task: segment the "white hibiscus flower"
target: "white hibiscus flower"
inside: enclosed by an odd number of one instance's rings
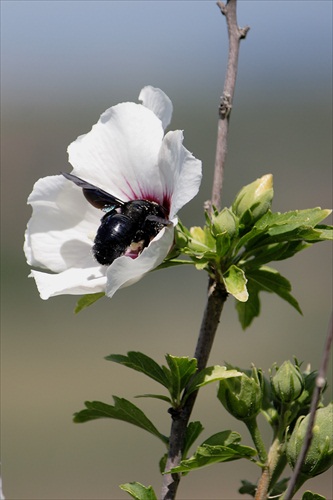
[[[72,174],[123,201],[146,200],[161,205],[168,221],[151,241],[139,252],[126,251],[109,265],[100,265],[94,256],[93,248],[95,236],[100,226],[103,212],[89,203],[83,195],[81,188],[62,175],[48,176],[37,181],[28,200],[34,210],[25,234],[24,250],[29,265],[51,271],[51,273],[33,270],[30,274],[35,280],[42,299],[63,294],[83,295],[89,293],[105,292],[110,298],[120,288],[136,282],[145,274],[162,263],[173,245],[175,225],[179,222],[176,216],[179,209],[197,194],[201,180],[201,163],[182,145],[183,135],[181,131],[171,131],[164,135],[164,130],[170,122],[172,113],[172,102],[160,89],[147,86],[140,93],[141,104],[127,102],[116,105],[105,111],[89,133],[78,137],[68,148],[69,161],[73,167]]]

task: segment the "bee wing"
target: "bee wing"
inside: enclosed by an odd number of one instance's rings
[[[72,174],[61,172],[62,175],[67,179],[73,182],[78,186],[82,188],[84,195],[88,202],[96,208],[101,209],[108,209],[112,206],[112,209],[122,206],[126,203],[120,200],[101,189],[95,186]]]

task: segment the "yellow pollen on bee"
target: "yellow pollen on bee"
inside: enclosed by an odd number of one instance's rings
[[[141,241],[137,242],[132,242],[130,245],[130,247],[131,251],[138,252],[142,250],[144,242],[142,239]]]
[[[88,239],[92,241],[93,243],[94,241],[96,236],[96,232],[89,232],[87,235]]]

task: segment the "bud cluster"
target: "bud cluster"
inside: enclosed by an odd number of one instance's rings
[[[205,215],[206,221],[203,227],[196,226],[188,229],[179,222],[175,229],[175,243],[167,258],[160,267],[166,267],[178,264],[194,264],[198,270],[205,270],[226,295],[232,295],[237,301],[236,308],[241,325],[245,330],[260,313],[260,304],[259,293],[266,291],[277,294],[301,313],[300,307],[295,297],[291,295],[291,283],[268,264],[273,261],[279,261],[291,258],[298,252],[309,247],[312,243],[332,239],[332,227],[319,223],[329,215],[330,211],[317,208],[291,211],[284,213],[271,211],[273,196],[273,178],[271,174],[266,174],[241,189],[230,206],[219,210],[207,202]],[[186,260],[174,260],[182,254],[188,256]],[[293,394],[285,393],[282,398],[294,397]],[[291,391],[297,391],[296,385]]]
[[[190,257],[198,269],[205,269],[215,279],[223,285],[226,291],[242,302],[247,301],[248,297],[246,286],[247,279],[242,269],[234,265],[242,258],[238,255],[239,251],[238,244],[245,233],[251,230],[256,222],[270,210],[273,196],[273,178],[271,174],[267,174],[241,189],[230,208],[225,207],[220,212],[213,207],[211,213],[206,212],[206,224],[203,228],[197,226],[187,229],[180,223],[176,226],[174,252],[183,253]]]
[[[254,367],[250,370],[242,370],[227,364],[227,369],[236,369],[243,374],[239,377],[229,378],[220,380],[217,397],[231,415],[245,423],[250,431],[254,428],[253,423],[260,411],[266,418],[282,440],[281,447],[290,466],[294,467],[302,447],[307,431],[309,416],[305,416],[309,411],[312,395],[316,385],[317,372],[308,370],[303,373],[296,359],[294,364],[288,360],[280,366],[274,365],[270,371],[270,380],[264,377],[261,370]],[[333,462],[333,403],[325,407],[320,403],[316,413],[315,424],[313,430],[313,440],[305,461],[302,466],[301,472],[306,479],[320,474],[329,468]]]

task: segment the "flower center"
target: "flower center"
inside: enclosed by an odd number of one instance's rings
[[[145,243],[144,240],[142,240],[138,242],[132,242],[129,247],[128,246],[124,254],[124,255],[133,259],[137,258],[143,249],[145,245],[143,244]]]

